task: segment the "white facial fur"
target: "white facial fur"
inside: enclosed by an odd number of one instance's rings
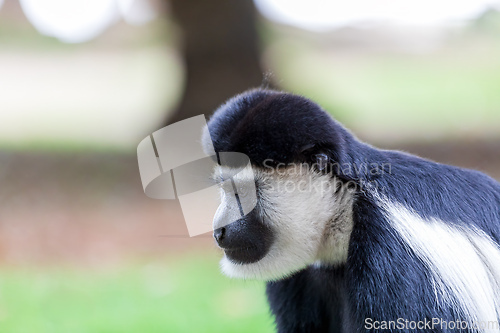
[[[292,164],[285,168],[274,169],[270,168],[253,168],[254,176],[258,191],[258,200],[256,208],[259,216],[265,224],[271,227],[275,234],[275,240],[266,256],[257,262],[249,264],[238,264],[231,262],[225,255],[221,262],[222,272],[231,277],[273,280],[282,278],[318,261],[329,264],[338,264],[346,261],[349,239],[352,228],[352,194],[346,189],[336,190],[340,184],[330,175],[321,174],[303,165]],[[233,213],[229,207],[224,201],[227,196],[223,196],[223,202],[217,214]],[[250,179],[241,179],[250,175],[243,173],[234,176],[236,182],[244,182]],[[214,229],[220,226],[215,218],[214,223]]]

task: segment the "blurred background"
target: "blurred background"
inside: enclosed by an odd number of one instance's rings
[[[0,0],[0,332],[121,332],[273,332],[273,323],[265,302],[263,282],[230,280],[219,273],[218,262],[220,256],[209,234],[189,239],[178,204],[148,198],[143,194],[134,150],[141,139],[164,125],[198,114],[210,115],[217,105],[238,92],[265,83],[314,99],[362,139],[380,147],[404,150],[445,163],[478,169],[500,180],[500,2],[489,0],[355,0],[347,2],[336,0],[212,0]]]

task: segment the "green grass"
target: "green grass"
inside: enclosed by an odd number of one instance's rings
[[[232,280],[220,275],[217,258],[192,255],[181,260],[167,260],[144,264],[132,264],[125,267],[91,270],[55,267],[27,268],[3,267],[0,271],[0,332],[5,333],[101,333],[146,332],[150,333],[187,332],[252,332],[273,332],[273,323],[266,304],[263,282]]]

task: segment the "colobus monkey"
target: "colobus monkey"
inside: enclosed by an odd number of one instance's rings
[[[217,110],[208,123],[209,132],[216,152],[242,152],[250,158],[254,175],[245,181],[255,182],[258,203],[251,212],[233,223],[221,226],[220,219],[225,213],[223,202],[214,219],[214,236],[219,247],[225,251],[221,266],[224,273],[231,277],[265,280],[267,297],[279,332],[499,332],[500,308],[500,184],[482,173],[437,163],[402,152],[378,149],[360,141],[313,102],[303,97],[266,89],[249,90],[229,100]]]

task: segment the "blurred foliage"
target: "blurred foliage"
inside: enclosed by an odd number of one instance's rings
[[[452,139],[497,139],[500,135],[500,96],[497,92],[500,85],[500,44],[497,29],[500,24],[500,13],[490,9],[465,28],[444,30],[427,36],[436,43],[420,51],[413,48],[423,41],[419,31],[397,31],[393,28],[356,29],[348,28],[322,33],[313,33],[260,20],[259,27],[264,66],[273,73],[278,86],[313,99],[362,138],[371,141],[432,141]],[[131,27],[122,22],[111,27],[100,37],[90,42],[76,45],[63,44],[52,38],[41,36],[23,18],[0,20],[0,54],[8,80],[0,88],[7,89],[4,99],[4,113],[0,122],[0,143],[3,147],[41,149],[108,149],[114,147],[132,151],[140,139],[160,126],[167,113],[176,108],[185,83],[183,65],[178,53],[180,32],[171,19],[166,17],[141,27]],[[395,45],[393,40],[397,39],[406,41],[404,45]],[[33,121],[25,122],[27,114]],[[214,111],[207,108],[205,115]]]
[[[500,11],[495,9],[491,8],[482,13],[476,20],[473,26],[477,30],[482,33],[487,33],[498,36],[498,33],[500,33]]]
[[[464,38],[453,45],[422,54],[374,52],[350,52],[307,41],[286,39],[272,47],[268,55],[269,65],[275,69],[281,85],[286,89],[305,95],[317,101],[335,117],[364,137],[381,141],[388,140],[429,140],[471,137],[497,137],[500,132],[500,63],[500,41],[479,42],[474,38]]]

